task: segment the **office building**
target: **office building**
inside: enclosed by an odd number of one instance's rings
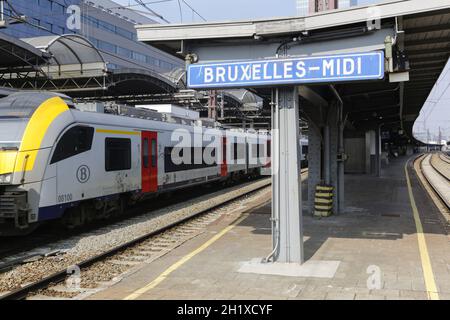
[[[155,48],[137,41],[135,28],[135,24],[151,24],[157,22],[143,15],[122,6],[110,0],[91,0],[87,1],[77,0],[12,0],[5,3],[5,20],[18,15],[25,15],[27,23],[19,23],[11,24],[0,31],[17,38],[28,38],[32,37],[75,33],[85,36],[101,51],[110,68],[138,68],[149,69],[159,72],[164,73],[183,66],[183,62]],[[71,23],[73,12],[67,8],[72,5],[80,7],[80,24]]]
[[[297,0],[297,14],[300,16],[306,16],[317,12],[330,10],[343,8],[347,8],[351,6],[358,6],[358,0]]]

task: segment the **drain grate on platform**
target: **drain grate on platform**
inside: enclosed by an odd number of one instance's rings
[[[363,231],[362,234],[365,237],[375,238],[382,239],[397,239],[402,237],[402,234],[398,233],[379,232],[373,232]]]

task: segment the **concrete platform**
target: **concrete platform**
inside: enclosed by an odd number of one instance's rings
[[[412,191],[418,214],[416,219],[410,201],[404,168],[407,158],[392,161],[384,170],[381,178],[364,175],[346,175],[346,214],[318,219],[305,214],[304,225],[306,258],[309,262],[332,261],[338,262],[337,268],[331,277],[317,277],[312,274],[283,276],[238,272],[253,259],[266,256],[271,250],[271,233],[269,219],[270,207],[269,194],[261,199],[261,205],[249,212],[244,208],[228,215],[209,226],[206,232],[182,245],[165,256],[155,261],[111,287],[90,297],[90,299],[318,299],[424,299],[431,298],[450,299],[450,242],[439,213],[423,190],[410,168]]]

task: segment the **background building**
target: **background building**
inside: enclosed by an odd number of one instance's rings
[[[358,0],[297,0],[297,12],[299,16],[305,16],[317,12],[336,9],[341,8],[347,8],[351,6],[355,6],[358,5]]]
[[[169,72],[177,68],[183,67],[183,62],[155,48],[137,41],[135,24],[151,24],[157,22],[132,10],[125,8],[110,0],[92,0],[88,1],[76,0],[11,0],[5,3],[5,20],[15,16],[24,15],[27,22],[11,24],[0,31],[17,38],[27,38],[39,36],[58,35],[73,33],[81,34],[90,40],[94,45],[100,49],[110,68],[140,68],[149,69],[163,73]],[[81,19],[80,29],[70,29],[66,22],[72,12],[67,13],[69,5],[76,5],[80,7]]]
[[[310,8],[310,13],[312,13],[330,10],[337,9],[338,7],[338,0],[310,0],[310,5],[309,10]]]

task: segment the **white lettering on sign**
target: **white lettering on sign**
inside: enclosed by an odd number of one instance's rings
[[[217,71],[216,77],[218,82],[225,82],[225,77],[226,71],[224,67],[219,67],[216,69]]]
[[[343,60],[343,73],[344,75],[348,75],[353,74],[354,70],[354,60],[352,59],[347,58]]]
[[[243,75],[242,80],[247,80],[247,81],[251,80],[251,65],[246,65],[242,66]]]
[[[288,79],[292,79],[293,77],[304,78],[307,74],[307,69],[305,66],[305,62],[299,60],[294,66],[294,62],[291,61],[281,64],[274,63],[271,67],[268,63],[260,64],[242,65],[240,66],[236,65],[224,67],[220,66],[215,68],[205,67],[203,74],[205,83],[218,82],[229,82],[257,80]],[[310,71],[315,71],[320,70],[320,67],[309,68]]]
[[[268,65],[269,67],[268,63],[265,63],[263,67],[263,76],[264,80],[272,80],[272,76],[268,74]]]
[[[261,74],[260,76],[261,70],[261,65],[259,64],[253,64],[252,68],[253,76],[252,78],[255,80],[261,80]]]
[[[288,62],[284,64],[284,77],[285,79],[289,79],[293,77],[292,71],[293,69],[293,62]]]
[[[205,83],[210,83],[214,80],[213,69],[210,67],[205,67],[204,71],[205,79],[204,78]]]
[[[237,66],[229,66],[228,69],[229,77],[230,81],[234,82],[235,81],[238,79],[238,70]]]
[[[262,85],[272,83],[304,83],[308,81],[314,82],[329,81],[345,81],[359,79],[382,79],[384,75],[383,51],[371,53],[351,54],[336,56],[312,57],[285,59],[283,60],[267,60],[247,62],[240,62],[198,65],[191,65],[189,68],[189,86],[194,87],[210,87],[224,84],[228,86],[250,84],[258,84]]]
[[[296,75],[299,79],[300,78],[304,77],[306,75],[306,71],[305,64],[303,61],[299,61],[296,65],[296,70],[297,68]]]
[[[322,77],[338,76],[359,75],[363,74],[362,73],[362,63],[361,58],[354,59],[350,58],[346,58],[342,59],[324,59],[322,65]]]
[[[330,76],[334,76],[334,64],[332,60],[323,60],[323,68],[322,66],[323,75],[325,78],[328,74]]]
[[[281,75],[278,71],[278,65],[276,62],[273,66],[274,70],[274,73],[273,78],[276,79],[282,79],[282,73]]]

